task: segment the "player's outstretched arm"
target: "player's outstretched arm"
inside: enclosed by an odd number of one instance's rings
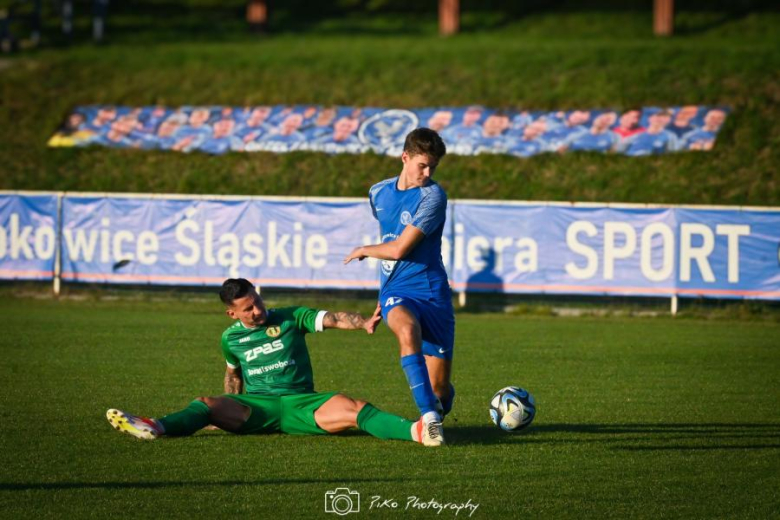
[[[399,260],[404,258],[426,235],[411,223],[405,227],[403,232],[397,239],[380,244],[356,247],[344,260],[344,265],[356,259],[360,261],[367,257],[383,260]]]
[[[332,328],[346,330],[356,330],[363,329],[369,334],[373,334],[381,321],[381,308],[378,304],[376,309],[371,317],[365,318],[361,315],[357,313],[341,312],[327,312],[323,319],[323,327],[326,329]]]
[[[241,394],[243,390],[243,381],[240,368],[233,368],[229,366],[226,369],[224,380],[224,392],[227,394]]]

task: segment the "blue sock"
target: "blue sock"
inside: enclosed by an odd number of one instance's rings
[[[416,404],[422,415],[428,412],[436,412],[436,397],[432,389],[430,382],[425,359],[422,353],[417,353],[401,357],[401,365],[404,371]]]

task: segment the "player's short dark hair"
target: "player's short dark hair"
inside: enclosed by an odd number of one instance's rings
[[[253,284],[247,280],[242,278],[235,279],[231,278],[226,280],[222,285],[219,294],[221,301],[228,306],[232,305],[235,300],[242,298],[249,294],[254,288]]]
[[[411,156],[420,155],[424,154],[438,162],[446,153],[446,146],[437,132],[428,128],[421,127],[410,132],[406,137],[403,150]]]

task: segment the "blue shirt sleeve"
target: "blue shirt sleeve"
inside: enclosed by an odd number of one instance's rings
[[[430,189],[423,196],[423,198],[412,220],[411,224],[419,229],[426,235],[434,231],[445,222],[446,216],[447,199],[443,192],[439,189]]]

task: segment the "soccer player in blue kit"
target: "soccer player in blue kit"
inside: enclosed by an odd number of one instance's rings
[[[423,443],[427,446],[441,446],[444,442],[442,419],[451,409],[455,393],[450,381],[455,326],[451,292],[441,254],[442,234],[446,217],[447,198],[443,189],[431,179],[440,160],[446,154],[446,146],[438,134],[429,128],[418,128],[407,134],[401,159],[404,167],[399,175],[376,184],[370,189],[369,199],[373,215],[380,222],[381,244],[357,247],[344,259],[344,263],[369,257],[381,260],[381,278],[379,304],[383,318],[398,340],[402,367],[423,420]]]

